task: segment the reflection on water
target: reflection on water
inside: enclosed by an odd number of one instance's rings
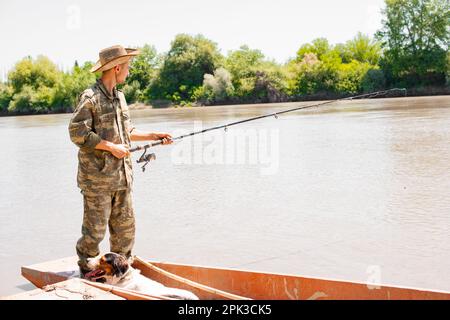
[[[227,143],[226,135],[239,127],[185,139],[176,145],[154,148],[157,158],[144,174],[135,166],[134,196],[137,219],[137,234],[135,254],[157,260],[297,274],[366,282],[377,269],[381,283],[450,291],[450,280],[445,275],[450,267],[450,198],[448,194],[450,187],[450,97],[428,97],[350,101],[292,113],[244,124],[238,129],[275,131],[279,133],[278,157],[279,167],[273,175],[262,175],[260,166],[253,164],[177,164],[173,161],[173,150],[187,143],[206,145],[215,137],[214,143]],[[25,282],[19,275],[20,266],[76,254],[73,247],[80,234],[82,213],[82,198],[76,187],[76,148],[68,139],[67,128],[70,115],[59,115],[0,118],[0,132],[2,139],[2,156],[0,160],[0,250],[2,283],[0,295],[17,293]],[[172,132],[193,130],[195,121],[202,121],[203,128],[293,107],[298,104],[275,104],[254,106],[232,106],[167,110],[139,110],[132,113],[134,123],[139,129]],[[106,239],[101,250],[109,250]]]

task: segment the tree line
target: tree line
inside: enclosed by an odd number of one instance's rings
[[[122,89],[129,103],[138,102],[151,104],[155,107],[171,105],[204,105],[296,101],[308,99],[324,99],[380,90],[397,86],[408,88],[422,94],[437,92],[450,94],[450,0],[385,0],[382,25],[373,38],[360,33],[346,43],[332,45],[326,38],[319,38],[300,46],[294,58],[282,64],[266,58],[260,50],[250,48],[246,45],[222,55],[217,44],[201,35],[180,34],[175,37],[168,52],[159,54],[154,47],[148,44],[141,47],[141,54],[132,60],[130,75]],[[77,102],[78,95],[95,81],[98,76],[89,72],[93,62],[87,62],[80,66],[77,61],[69,72],[60,71],[54,63],[44,56],[35,58],[27,57],[18,62],[8,74],[7,82],[0,83],[0,113],[7,114],[65,112],[72,111]]]

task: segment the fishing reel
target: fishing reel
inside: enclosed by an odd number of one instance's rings
[[[147,154],[147,148],[144,148],[144,152],[143,153],[138,160],[135,161],[138,163],[143,163],[145,164],[141,167],[143,172],[145,172],[145,167],[149,164],[151,160],[156,160],[156,156],[155,153],[151,153]]]

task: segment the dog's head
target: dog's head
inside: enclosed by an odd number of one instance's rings
[[[93,271],[86,273],[85,278],[92,281],[101,282],[111,284],[115,284],[121,280],[128,270],[129,270],[130,266],[126,258],[121,255],[111,252],[94,258],[88,259],[88,268]]]

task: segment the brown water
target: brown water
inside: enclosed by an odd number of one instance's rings
[[[192,138],[186,138],[174,145],[154,148],[157,158],[143,174],[135,164],[134,196],[137,222],[135,254],[154,260],[284,273],[450,291],[450,191],[450,97],[428,97],[352,101],[307,111],[301,111],[253,122]],[[20,275],[20,266],[75,255],[74,244],[80,235],[82,215],[82,198],[76,186],[76,148],[68,138],[67,126],[70,114],[0,118],[1,153],[0,162],[0,295],[7,295],[33,288]],[[203,128],[296,106],[291,104],[216,107],[173,110],[142,110],[131,113],[135,124],[139,129],[183,133],[198,129],[201,120]],[[105,238],[101,250],[108,251],[108,242]],[[242,143],[241,135],[249,135]]]

